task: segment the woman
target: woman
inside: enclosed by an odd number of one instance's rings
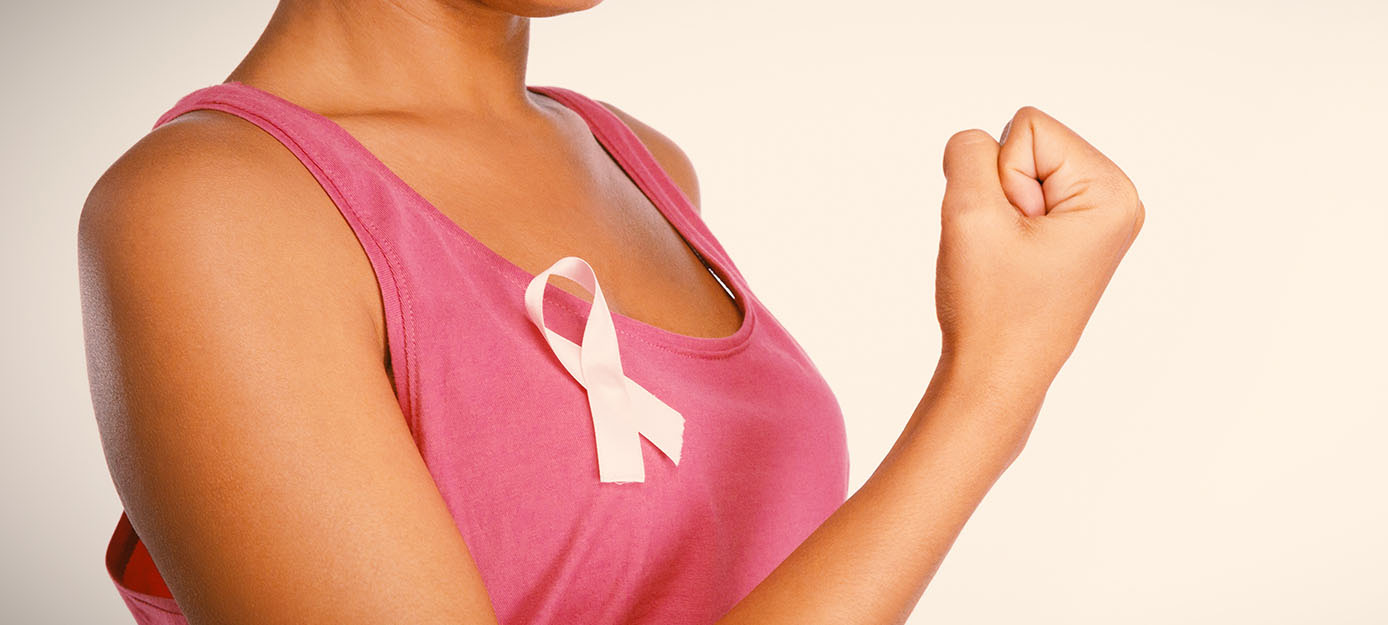
[[[283,0],[262,37],[226,81],[184,97],[97,182],[81,215],[79,242],[92,393],[109,465],[125,510],[107,555],[108,570],[140,623],[899,623],[909,613],[975,506],[1023,447],[1045,394],[1144,218],[1134,186],[1115,165],[1060,123],[1030,106],[1019,110],[997,141],[980,129],[956,133],[944,147],[945,192],[936,289],[943,348],[935,375],[885,461],[849,499],[842,414],[812,362],[763,305],[699,216],[695,170],[674,142],[619,109],[567,89],[525,85],[529,18],[588,9],[592,0],[406,0],[346,3]]]

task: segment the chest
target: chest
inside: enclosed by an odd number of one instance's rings
[[[599,483],[593,431],[584,390],[562,369],[523,319],[520,312],[496,303],[499,313],[416,327],[417,342],[435,347],[418,353],[420,401],[416,408],[419,447],[486,583],[499,616],[514,622],[710,622],[758,583],[842,503],[846,495],[848,462],[842,415],[828,386],[765,308],[756,308],[756,326],[747,341],[718,352],[695,354],[674,351],[623,334],[623,363],[627,376],[684,415],[684,448],[677,466],[648,441],[641,440],[644,483]],[[579,317],[549,307],[555,330],[570,339],[579,338]],[[496,286],[482,283],[457,291],[457,302],[483,302]],[[612,601],[593,603],[583,598],[612,597]],[[623,612],[636,609],[667,610],[659,613]]]
[[[435,210],[499,257],[534,275],[565,255],[579,256],[593,266],[612,311],[673,333],[699,337],[722,337],[736,332],[744,317],[735,299],[707,262],[691,247],[647,193],[583,124],[522,128],[455,119],[447,123],[371,118],[339,121]],[[567,278],[555,277],[553,284],[588,302],[592,294]]]

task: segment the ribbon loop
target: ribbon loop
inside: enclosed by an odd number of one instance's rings
[[[678,466],[682,445],[684,419],[682,415],[626,376],[621,365],[620,352],[613,319],[592,267],[578,256],[565,256],[533,278],[526,288],[525,299],[528,316],[541,332],[559,361],[576,381],[585,388],[589,402],[594,430],[600,482],[644,482],[644,466],[639,437],[644,436]],[[546,328],[543,317],[543,302],[548,279],[552,275],[559,275],[578,282],[593,294],[593,300],[579,345]]]

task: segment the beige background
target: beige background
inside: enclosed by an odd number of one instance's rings
[[[534,22],[530,83],[565,86],[617,104],[677,140],[701,174],[706,219],[765,302],[806,347],[838,395],[847,417],[855,489],[882,458],[924,388],[939,344],[931,294],[944,140],[956,130],[979,126],[995,135],[1019,106],[1034,105],[1067,123],[1120,164],[1137,184],[1148,210],[1148,222],[1051,392],[1029,447],[976,513],[911,619],[911,623],[1388,623],[1388,487],[1386,384],[1388,112],[1388,10],[1382,2],[883,2],[610,0],[589,12]],[[85,377],[75,259],[75,227],[82,200],[97,176],[183,93],[222,80],[258,34],[274,2],[6,2],[0,10],[2,257],[4,262],[3,485],[1,604],[13,623],[129,623],[102,567],[102,552],[120,510],[98,443]]]

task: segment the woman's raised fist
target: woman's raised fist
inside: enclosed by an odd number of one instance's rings
[[[952,135],[945,146],[943,165],[947,182],[942,207],[942,232],[937,266],[936,295],[937,313],[943,334],[943,360],[972,372],[984,372],[996,386],[1043,393],[1073,350],[1107,283],[1145,221],[1145,210],[1133,183],[1120,168],[1066,126],[1034,107],[1022,107],[1003,130],[1001,144],[984,131],[972,128]]]

